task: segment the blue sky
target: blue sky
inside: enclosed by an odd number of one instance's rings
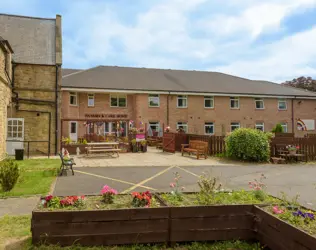
[[[0,12],[4,13],[45,17],[53,17],[57,14],[61,14],[63,23],[63,67],[84,69],[98,65],[108,65],[218,71],[252,79],[260,79],[280,82],[298,77],[302,75],[316,77],[316,0],[211,0],[77,0],[11,0],[0,0]]]

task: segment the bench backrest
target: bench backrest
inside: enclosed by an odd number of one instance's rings
[[[208,142],[201,141],[195,140],[190,140],[189,143],[189,148],[196,149],[200,151],[204,151],[203,152],[208,150]]]

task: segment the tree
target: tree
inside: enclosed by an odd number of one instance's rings
[[[316,92],[316,80],[311,78],[312,77],[307,77],[301,76],[301,77],[294,79],[290,81],[287,81],[281,84],[284,85],[289,86],[297,88],[305,89],[307,90]]]

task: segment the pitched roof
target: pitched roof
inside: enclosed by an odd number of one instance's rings
[[[266,81],[256,81],[216,72],[198,71],[176,70],[157,69],[108,66],[99,66],[63,77],[62,84],[62,88],[75,88],[96,89],[119,90],[144,91],[155,91],[205,93],[222,94],[234,94],[261,95],[284,96],[316,97],[316,93],[297,89]]]
[[[62,77],[64,77],[71,74],[82,71],[79,69],[74,69],[62,68]]]
[[[50,19],[29,17],[12,15],[4,14],[0,14],[0,33],[2,37],[10,43],[14,51],[13,58],[14,61],[20,63],[42,64],[55,65],[55,49],[56,51],[55,32],[56,24],[55,19]]]

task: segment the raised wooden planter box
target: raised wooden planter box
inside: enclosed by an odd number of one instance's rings
[[[64,144],[63,143],[62,148],[68,149],[66,150],[68,151],[70,155],[76,155],[76,151],[77,147],[79,147],[81,156],[82,154],[86,154],[86,149],[87,145],[83,144],[70,144],[66,145]]]
[[[250,205],[219,205],[217,206],[169,207],[151,208],[143,208],[108,210],[80,211],[33,211],[31,228],[33,244],[59,244],[63,246],[78,244],[85,246],[92,246],[130,244],[163,243],[172,244],[177,242],[200,241],[229,240],[256,240],[273,250],[316,250],[316,238],[296,228],[266,212],[258,206]]]

